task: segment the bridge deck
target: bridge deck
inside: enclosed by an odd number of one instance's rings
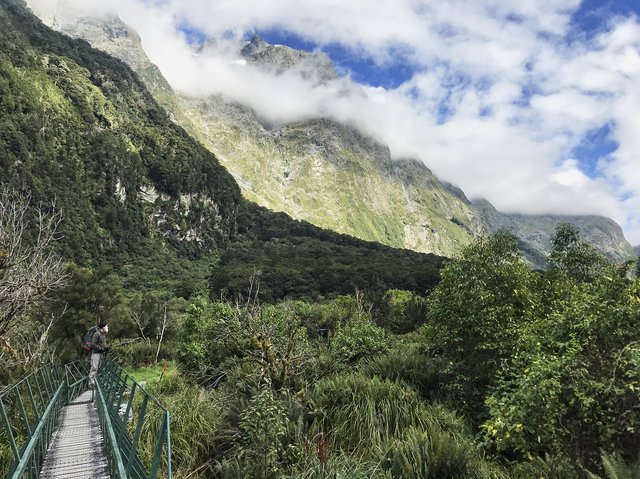
[[[40,477],[42,479],[108,479],[109,477],[103,437],[96,408],[92,402],[91,391],[86,391],[63,408],[58,426],[54,434],[45,458]]]

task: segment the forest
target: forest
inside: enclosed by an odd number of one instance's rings
[[[77,359],[83,330],[97,317],[109,321],[113,357],[131,370],[169,364],[171,373],[149,381],[146,387],[172,412],[173,477],[228,478],[532,478],[636,478],[640,469],[638,431],[640,404],[640,280],[637,261],[614,265],[581,240],[574,226],[559,223],[547,271],[532,270],[524,260],[516,238],[505,231],[478,240],[442,267],[440,283],[424,294],[398,289],[387,289],[380,280],[366,288],[322,298],[261,300],[262,278],[258,272],[248,279],[248,289],[232,298],[221,298],[214,293],[183,298],[159,291],[136,292],[122,288],[122,280],[109,271],[69,266],[64,284],[39,302],[12,327],[14,366],[28,367],[48,357],[63,361]],[[45,330],[46,340],[38,350],[25,343]],[[156,432],[149,429],[143,438],[152,445]]]

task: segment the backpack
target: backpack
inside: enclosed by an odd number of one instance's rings
[[[86,333],[84,337],[83,344],[83,350],[87,352],[92,352],[93,347],[92,342],[93,335],[94,335],[97,330],[98,332],[98,327],[96,326],[92,326]]]

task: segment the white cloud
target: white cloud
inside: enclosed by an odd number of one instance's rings
[[[353,123],[386,142],[395,156],[414,156],[423,160],[437,175],[461,187],[470,196],[484,196],[502,210],[530,213],[587,213],[607,215],[621,223],[630,242],[640,245],[640,124],[636,118],[640,107],[640,24],[637,18],[605,18],[599,34],[592,37],[577,35],[571,19],[581,0],[521,0],[513,3],[502,0],[454,0],[430,2],[425,0],[304,0],[165,0],[157,2],[142,0],[112,0],[111,8],[140,33],[145,50],[174,87],[196,94],[221,93],[249,104],[270,121],[286,121],[322,114]],[[291,32],[318,45],[338,44],[381,65],[412,64],[417,73],[396,89],[352,86],[347,79],[319,86],[289,72],[279,77],[239,63],[232,56],[193,56],[180,27],[188,23],[212,37],[241,37],[251,31],[277,29]],[[597,158],[574,158],[572,151],[588,133],[606,125],[619,148],[600,161],[597,179],[587,176]],[[32,0],[45,5],[77,5],[103,13],[105,4],[96,0]],[[346,90],[362,92],[345,95]]]

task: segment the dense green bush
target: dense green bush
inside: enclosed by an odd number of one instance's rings
[[[158,351],[158,342],[139,340],[130,343],[112,347],[109,353],[122,367],[138,367],[155,364]],[[174,360],[175,343],[162,343],[158,355],[158,361],[170,361]]]
[[[481,477],[477,464],[479,456],[475,446],[471,440],[453,435],[434,428],[423,430],[412,427],[405,431],[401,439],[393,442],[389,454],[390,463],[389,467],[392,477],[397,479],[410,478],[440,479],[467,478],[471,479]]]
[[[637,426],[640,421],[637,366],[640,355],[640,333],[637,327],[637,319],[640,315],[640,303],[637,299],[639,285],[619,276],[613,269],[589,283],[575,283],[556,310],[549,316],[540,315],[524,329],[512,363],[505,368],[487,402],[492,417],[484,426],[489,440],[499,450],[517,451],[521,454],[551,452],[568,454],[589,464],[599,461],[598,450],[612,447],[634,457],[640,452]]]
[[[388,439],[400,436],[410,426],[423,427],[426,423],[422,405],[418,395],[411,389],[393,381],[367,377],[361,374],[344,374],[338,376],[324,379],[315,384],[310,398],[318,414],[315,425],[317,431],[328,437],[332,449],[348,451],[376,449]]]
[[[250,303],[233,307],[227,303],[219,302],[210,303],[203,299],[197,299],[187,309],[187,314],[183,321],[183,331],[176,357],[181,371],[202,382],[215,383],[227,374],[225,368],[239,360],[253,364],[256,372],[262,380],[276,389],[295,387],[303,374],[315,361],[309,341],[307,330],[301,325],[301,319],[287,303],[276,305],[259,306]]]
[[[420,326],[425,323],[427,311],[427,303],[425,298],[410,291],[394,289],[385,292],[385,299],[388,303],[388,311],[381,321],[381,325],[388,331],[397,334],[404,334],[415,330]]]
[[[447,265],[442,272],[442,280],[429,297],[425,340],[431,347],[434,353],[441,356],[447,366],[448,381],[446,387],[455,402],[459,402],[468,413],[473,414],[482,409],[485,394],[502,362],[510,358],[518,339],[518,331],[522,323],[527,320],[531,305],[530,281],[533,274],[524,261],[518,247],[517,239],[509,233],[501,232],[489,238],[482,238],[465,249],[460,259]]]
[[[441,360],[425,353],[420,345],[401,343],[385,354],[373,356],[364,363],[362,370],[365,374],[376,375],[383,379],[388,379],[403,382],[417,390],[424,399],[432,400],[439,397],[442,378],[441,371],[443,367]]]
[[[366,358],[373,357],[388,350],[391,344],[383,329],[375,325],[366,315],[365,317],[353,319],[337,327],[334,337],[330,341],[329,347],[331,355],[335,360],[345,364],[352,364],[362,359]]]

